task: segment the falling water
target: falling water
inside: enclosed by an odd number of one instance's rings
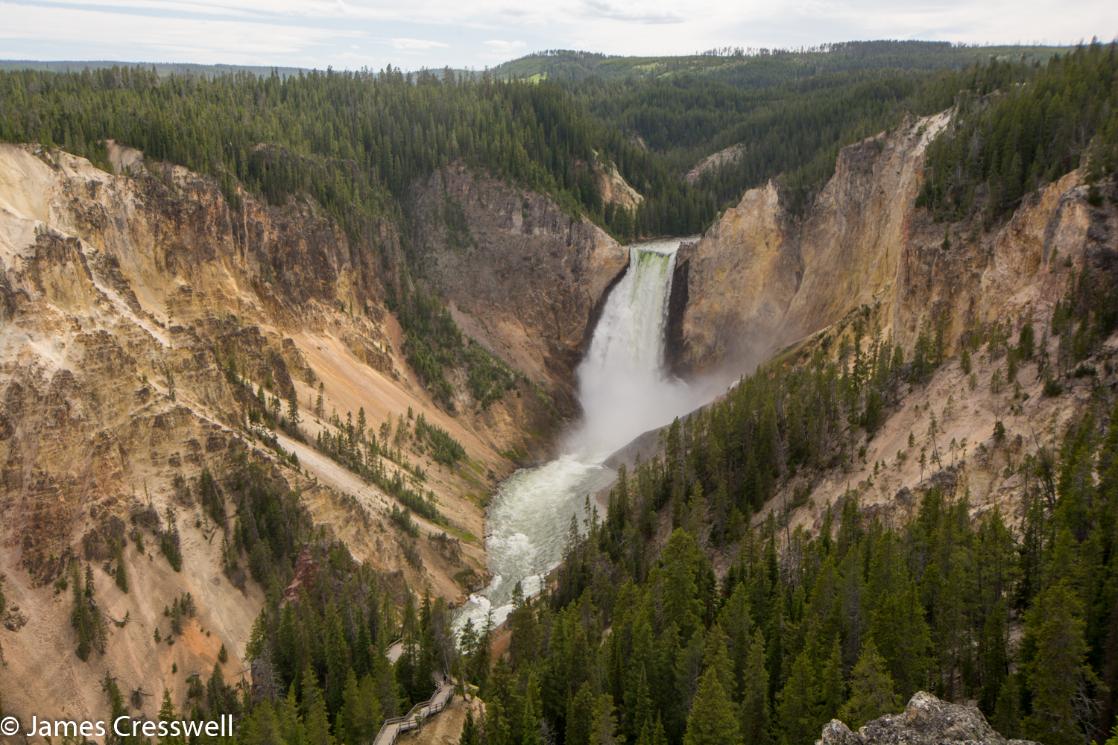
[[[709,398],[709,392],[692,389],[666,372],[663,362],[669,298],[678,239],[631,245],[629,270],[610,293],[585,357],[578,370],[579,394],[584,419],[562,440],[562,456],[541,466],[517,471],[500,485],[489,510],[487,544],[492,581],[482,593],[472,595],[457,620],[460,625],[470,618],[476,627],[483,625],[487,614],[492,613],[494,625],[502,622],[510,610],[513,589],[519,582],[526,597],[539,591],[543,577],[561,561],[572,517],[583,519],[586,499],[610,484],[616,473],[604,463],[610,455],[640,435],[690,411]]]

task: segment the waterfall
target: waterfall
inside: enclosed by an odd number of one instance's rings
[[[644,432],[663,424],[664,398],[676,398],[687,386],[670,378],[664,367],[665,340],[671,284],[678,240],[631,246],[629,269],[610,294],[596,328],[587,354],[578,370],[579,396],[584,412],[583,422],[567,439],[567,447],[599,462]]]
[[[585,503],[614,480],[615,472],[604,464],[608,457],[636,437],[696,408],[709,398],[709,392],[695,390],[670,376],[664,367],[665,339],[672,278],[679,239],[632,245],[627,273],[612,289],[594,331],[590,347],[577,372],[583,419],[562,441],[562,456],[541,466],[517,471],[499,486],[488,513],[486,541],[493,581],[482,593],[473,595],[457,618],[459,629],[468,618],[479,629],[491,612],[494,625],[502,622],[510,610],[514,587],[519,583],[526,597],[539,591],[543,576],[561,561],[572,521],[585,519]]]

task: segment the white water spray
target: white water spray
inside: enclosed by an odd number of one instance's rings
[[[494,625],[503,622],[511,608],[513,589],[519,582],[526,597],[539,591],[543,577],[561,561],[572,516],[582,521],[586,499],[610,484],[616,473],[604,464],[609,456],[645,432],[664,425],[709,400],[712,391],[695,389],[669,375],[664,367],[665,338],[671,283],[679,239],[633,245],[630,249],[630,263],[627,272],[610,293],[594,332],[588,353],[578,368],[579,394],[584,414],[582,422],[563,439],[563,455],[540,467],[519,470],[499,486],[488,515],[487,547],[493,580],[483,593],[472,595],[457,620],[460,627],[469,618],[477,628],[484,626],[487,614],[492,613]]]

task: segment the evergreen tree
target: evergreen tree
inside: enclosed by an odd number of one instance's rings
[[[872,639],[868,639],[865,644],[853,670],[850,684],[851,694],[841,710],[841,719],[855,730],[871,720],[888,713],[894,713],[898,708],[898,701],[894,689],[893,681],[884,659],[877,651]]]
[[[1086,740],[1085,726],[1090,726],[1090,721],[1084,721],[1084,712],[1077,708],[1077,703],[1091,698],[1094,676],[1086,662],[1087,647],[1084,638],[1084,626],[1079,609],[1081,604],[1066,582],[1059,582],[1041,593],[1027,617],[1026,632],[1036,651],[1026,667],[1026,679],[1031,711],[1022,725],[1028,736],[1050,745],[1078,745]]]
[[[473,708],[467,708],[466,717],[464,722],[462,731],[459,738],[458,745],[482,745],[481,736],[473,715]]]
[[[521,745],[542,745],[543,737],[541,729],[542,723],[540,712],[541,706],[540,701],[539,686],[534,675],[530,673],[525,688],[525,694],[519,731]]]
[[[595,698],[593,706],[588,741],[590,745],[620,745],[617,736],[617,723],[613,699],[609,694],[601,694]]]
[[[713,668],[709,668],[701,677],[687,720],[686,730],[683,741],[684,745],[741,745],[742,741],[738,721],[733,704],[722,685],[719,672]]]
[[[329,719],[325,701],[313,670],[309,667],[304,670],[302,677],[302,688],[300,698],[300,703],[303,721],[306,729],[307,745],[332,745],[333,739],[330,732]]]
[[[176,718],[175,711],[171,697],[170,689],[164,689],[161,705],[158,714],[158,720],[162,722],[173,722]],[[159,739],[160,745],[185,745],[185,741],[182,735],[175,735],[169,734]]]
[[[573,697],[569,699],[566,712],[565,745],[589,745],[591,738],[591,727],[594,714],[595,698],[589,683],[583,683]]]
[[[336,729],[339,742],[349,745],[368,745],[376,735],[382,721],[379,703],[371,676],[367,675],[359,683],[352,667],[347,670],[342,707],[336,719]]]
[[[770,715],[769,680],[766,666],[765,637],[759,628],[754,634],[744,671],[741,708],[741,731],[745,745],[767,745],[770,741]]]

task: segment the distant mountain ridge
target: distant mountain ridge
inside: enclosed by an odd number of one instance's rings
[[[262,66],[219,64],[208,65],[202,64],[171,62],[136,62],[113,60],[0,60],[0,70],[34,70],[52,72],[80,72],[87,69],[91,70],[118,67],[153,69],[161,76],[174,75],[193,75],[212,77],[237,73],[251,73],[265,78],[275,72],[281,77],[287,77],[310,71],[309,68],[282,66]]]
[[[1041,61],[1070,47],[1030,45],[968,46],[948,42],[877,40],[830,44],[801,50],[767,49],[733,49],[678,56],[623,56],[573,50],[549,50],[528,55],[496,66],[490,71],[495,77],[511,79],[547,78],[575,81],[596,77],[609,81],[630,78],[658,79],[684,75],[708,77],[730,83],[770,83],[782,78],[792,79],[827,72],[843,72],[871,66],[908,70],[933,70],[957,68],[994,58],[1005,59],[1027,58]]]

